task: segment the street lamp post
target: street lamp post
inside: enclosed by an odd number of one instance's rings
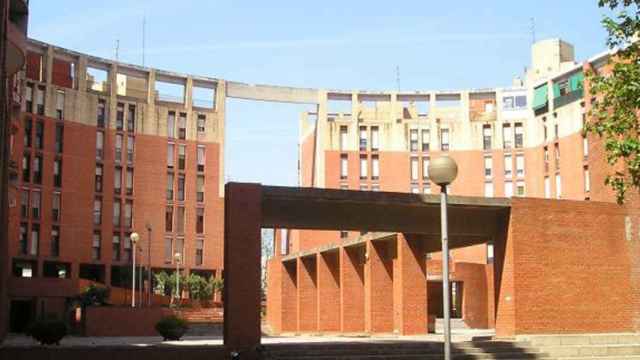
[[[139,237],[138,233],[135,232],[131,233],[130,238],[132,246],[132,295],[131,308],[135,307],[135,291],[136,285],[135,287],[136,275],[136,263],[135,259],[136,251],[136,243],[138,242],[139,238]]]
[[[147,223],[146,226],[148,233],[147,255],[148,279],[148,301],[147,305],[150,307],[152,303],[152,288],[151,265],[151,234],[152,228],[150,223]]]
[[[450,317],[450,303],[449,280],[449,258],[448,235],[447,206],[447,186],[456,178],[458,169],[455,161],[451,157],[444,156],[431,161],[428,170],[430,179],[441,187],[441,232],[442,254],[443,302],[444,328],[444,336],[445,344],[444,346],[445,360],[451,360],[451,340]]]
[[[181,253],[177,252],[174,256],[176,263],[176,294],[177,306],[180,306],[180,287],[179,272],[181,256]]]

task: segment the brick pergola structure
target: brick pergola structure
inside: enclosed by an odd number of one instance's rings
[[[388,330],[392,325],[405,334],[426,332],[426,286],[424,253],[440,249],[438,198],[430,195],[264,186],[257,184],[228,183],[226,187],[224,256],[225,276],[225,298],[224,343],[227,351],[239,351],[249,359],[261,342],[260,314],[261,228],[320,229],[361,230],[398,233],[395,243],[368,240],[363,244],[343,244],[330,251],[317,251],[295,259],[279,259],[281,275],[294,271],[298,274],[296,297],[282,298],[281,314],[280,327],[295,323],[301,328],[315,331]],[[619,206],[613,203],[521,198],[504,199],[451,196],[449,210],[450,245],[454,248],[489,241],[494,243],[495,328],[498,337],[511,337],[522,334],[568,333],[640,332],[640,213],[637,208]],[[385,274],[387,264],[381,260],[385,251],[396,252],[392,278]],[[369,281],[362,281],[358,258],[368,253]],[[391,290],[393,296],[379,296]],[[310,314],[293,318],[291,314]],[[283,275],[280,285],[287,285]]]

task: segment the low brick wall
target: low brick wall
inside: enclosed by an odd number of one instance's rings
[[[87,307],[85,314],[85,336],[159,336],[154,328],[155,324],[164,316],[171,315],[172,311],[170,309],[158,307],[144,308],[116,307],[104,306],[106,307]]]
[[[128,360],[132,359],[141,360],[169,360],[178,359],[201,360],[208,360],[229,359],[228,354],[222,346],[166,346],[162,345],[146,347],[124,346],[72,347],[57,347],[53,346],[33,347],[6,347],[0,348],[0,359],[9,359],[22,360],[37,359],[60,360],[84,360],[88,359],[95,360]]]

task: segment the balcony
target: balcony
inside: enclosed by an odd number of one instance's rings
[[[579,89],[574,91],[566,93],[566,94],[559,97],[554,98],[553,103],[554,101],[554,109],[556,109],[563,106],[578,100],[582,100],[584,95],[584,93],[583,89]]]
[[[473,121],[488,122],[492,122],[496,120],[497,118],[497,112],[495,111],[472,111],[474,110],[470,111],[470,120]]]

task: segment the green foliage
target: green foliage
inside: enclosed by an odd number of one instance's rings
[[[196,300],[210,300],[215,292],[221,291],[224,285],[222,279],[216,279],[212,277],[205,277],[192,273],[188,277],[182,276],[180,278],[180,288],[189,292],[189,298]],[[156,289],[163,292],[165,294],[171,294],[175,297],[176,279],[175,273],[171,275],[164,272],[154,274],[155,278]]]
[[[76,297],[76,301],[83,307],[92,306],[102,306],[106,305],[110,290],[108,288],[96,286],[95,284],[92,284],[87,287]]]
[[[52,345],[54,344],[59,345],[60,340],[67,335],[68,330],[66,325],[64,322],[57,320],[38,320],[29,327],[28,334],[31,336],[42,345]]]
[[[640,47],[635,37],[640,31],[640,0],[599,0],[599,6],[614,10],[623,5],[616,18],[605,17],[602,22],[608,33],[607,44],[610,48],[616,48],[616,54],[610,58],[611,73],[602,74],[591,71],[586,74],[590,85],[590,94],[594,100],[589,115],[589,120],[584,129],[586,133],[594,133],[603,139],[607,160],[614,170],[605,178],[605,183],[616,192],[618,202],[623,203],[627,193],[630,189],[640,190],[640,143],[639,139],[640,125],[638,118],[640,107]]]
[[[156,323],[155,328],[158,333],[163,337],[163,340],[179,340],[185,334],[188,329],[188,325],[185,320],[173,315],[162,317],[162,319]]]

